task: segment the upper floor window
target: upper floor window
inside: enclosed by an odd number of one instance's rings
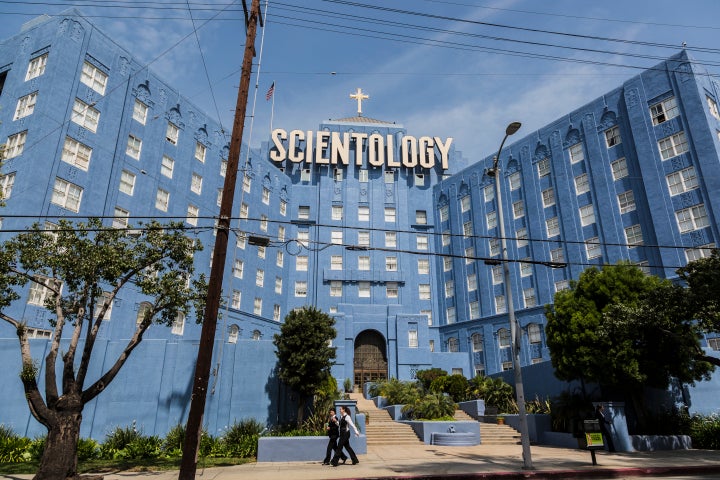
[[[583,174],[576,176],[574,180],[576,192],[577,196],[578,195],[588,192],[590,188],[589,183],[588,175],[584,172]]]
[[[671,196],[677,195],[688,191],[698,187],[698,181],[694,167],[691,166],[667,175],[666,179]]]
[[[495,192],[494,185],[491,184],[486,186],[483,189],[483,194],[485,202],[489,202],[495,199]]]
[[[76,213],[79,211],[83,189],[78,186],[60,178],[56,178],[53,191],[51,202],[56,205]]]
[[[270,191],[268,188],[264,187],[263,186],[262,193],[262,203],[268,205],[270,201]]]
[[[521,185],[521,177],[520,172],[514,172],[509,176],[509,180],[510,190],[513,191],[519,189]]]
[[[687,139],[684,132],[680,132],[665,138],[658,141],[658,145],[662,160],[666,160],[673,157],[688,151]]]
[[[13,120],[17,120],[23,118],[32,114],[36,105],[38,92],[34,92],[22,97],[18,100]]]
[[[311,170],[309,169],[305,169],[301,170],[301,181],[304,182],[309,182],[311,179]]]
[[[425,258],[421,258],[417,260],[418,270],[418,274],[429,274],[430,272],[429,259]]]
[[[166,130],[166,140],[173,145],[177,145],[179,138],[179,127],[172,123],[168,122]]]
[[[534,323],[530,323],[527,330],[529,343],[534,344],[538,344],[542,342],[541,330],[540,325]]]
[[[466,212],[470,210],[471,206],[471,199],[469,195],[466,195],[461,198],[461,210],[462,212]]]
[[[85,61],[83,65],[81,76],[81,82],[100,94],[104,95],[106,88],[108,77],[109,76],[87,61]]]
[[[173,176],[174,164],[174,160],[170,157],[164,154],[161,161],[161,169],[160,171],[162,175],[172,179]]]
[[[481,352],[485,349],[483,344],[484,343],[482,334],[477,333],[475,333],[471,335],[472,352]]]
[[[427,224],[427,212],[424,210],[416,210],[416,219],[415,217],[416,224],[418,224],[422,225]]]
[[[417,250],[427,250],[428,248],[428,236],[426,235],[417,235],[416,240],[416,246]]]
[[[643,239],[641,226],[638,224],[630,226],[624,229],[625,233],[627,246],[630,248],[643,244]]]
[[[199,195],[202,193],[203,177],[196,173],[193,173],[191,179],[191,191]]]
[[[551,187],[542,191],[542,197],[543,207],[548,207],[554,205],[555,205],[555,198],[554,189]]]
[[[279,207],[279,211],[282,216],[286,216],[287,212],[287,201],[281,199]]]
[[[498,339],[498,344],[500,348],[506,348],[510,347],[511,341],[510,331],[506,328],[502,328],[497,331]]]
[[[131,196],[133,195],[136,178],[134,174],[124,169],[121,173],[119,191]]]
[[[409,348],[418,348],[418,331],[416,330],[408,330],[408,344]]]
[[[359,182],[362,183],[367,183],[368,181],[368,170],[366,169],[360,169],[358,172],[359,178]]]
[[[650,107],[650,111],[653,125],[658,125],[667,121],[677,116],[679,113],[675,97],[670,97]]]
[[[162,211],[168,211],[170,193],[167,191],[162,189],[158,189],[156,195],[155,208]]]
[[[384,214],[385,222],[389,222],[394,223],[396,220],[396,209],[393,207],[386,207],[384,211],[385,212]]]
[[[546,220],[546,230],[548,238],[550,238],[560,235],[560,230],[559,221],[558,217],[553,217]]]
[[[625,158],[619,158],[611,163],[611,169],[614,181],[628,176],[628,168],[627,163]]]
[[[620,212],[622,214],[630,212],[635,210],[636,206],[634,198],[634,194],[632,190],[628,190],[628,191],[618,194],[618,200]]]
[[[414,181],[415,186],[424,186],[425,184],[425,175],[421,173],[415,173],[414,177],[415,181],[415,183]]]
[[[61,160],[77,167],[85,171],[87,171],[89,167],[89,163],[92,152],[91,148],[69,137],[66,137],[64,142]]]
[[[27,130],[19,133],[9,136],[5,145],[4,156],[6,160],[16,157],[22,154],[26,142],[27,134]]]
[[[44,74],[45,69],[47,64],[48,54],[46,53],[30,60],[26,74],[25,81],[38,77]]]
[[[100,112],[92,106],[78,99],[75,100],[71,117],[71,121],[81,126],[94,133],[97,131],[99,120]]]
[[[16,174],[14,172],[4,175],[0,175],[0,198],[4,200],[10,198],[14,184]]]
[[[618,126],[615,126],[605,131],[605,135],[606,143],[607,147],[610,148],[617,145],[621,143],[620,130]]]
[[[440,217],[440,221],[443,222],[447,221],[449,218],[449,209],[448,205],[444,205],[439,208]]]
[[[718,111],[718,107],[717,103],[714,99],[707,95],[706,96],[706,101],[710,112],[713,117],[719,120],[720,120],[720,112]]]
[[[600,257],[601,255],[601,248],[598,237],[594,237],[589,239],[585,241],[586,255],[588,260]]]
[[[395,174],[394,170],[388,170],[384,171],[384,182],[387,183],[394,183],[395,179]]]
[[[683,209],[675,212],[678,225],[681,233],[683,233],[703,228],[709,225],[709,223],[706,209],[703,203],[695,206]]]
[[[581,142],[576,144],[572,145],[569,149],[570,160],[572,164],[578,163],[584,160],[584,153]]]
[[[525,213],[524,207],[524,203],[521,199],[520,201],[514,202],[512,206],[513,208],[513,213],[514,219],[516,219],[524,217]]]
[[[538,175],[539,177],[543,177],[549,175],[550,173],[550,162],[549,158],[544,158],[537,163],[537,167]]]
[[[199,161],[203,163],[205,162],[206,154],[206,146],[198,142],[196,142],[196,144],[194,158]]]
[[[133,116],[132,118],[144,126],[146,123],[148,110],[148,106],[141,101],[136,99],[134,103],[133,112]]]
[[[493,210],[493,211],[487,213],[486,216],[486,221],[487,229],[490,230],[496,227],[497,225],[497,212]]]
[[[582,226],[586,226],[595,223],[595,217],[594,208],[592,204],[588,204],[580,207],[579,212],[580,217]]]
[[[140,158],[142,147],[142,140],[130,134],[128,137],[126,149],[126,154],[131,157],[135,159],[139,160]]]

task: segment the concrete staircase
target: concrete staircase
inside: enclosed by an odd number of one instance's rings
[[[422,443],[409,425],[397,422],[395,422],[386,410],[377,408],[372,400],[367,400],[360,394],[352,393],[349,398],[357,401],[357,410],[360,412],[367,412],[369,418],[369,422],[365,427],[368,446],[397,445],[421,445]]]
[[[521,441],[521,437],[518,431],[507,425],[500,425],[493,423],[488,423],[480,422],[480,429],[481,445],[504,445],[519,444]],[[454,418],[459,421],[476,421],[475,419],[462,410],[455,410]]]

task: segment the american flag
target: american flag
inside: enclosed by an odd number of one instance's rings
[[[269,101],[272,97],[274,93],[275,85],[274,81],[271,86],[269,88],[266,94],[266,101]]]

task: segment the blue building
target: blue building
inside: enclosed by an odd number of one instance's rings
[[[272,339],[285,315],[292,309],[312,304],[336,317],[337,360],[331,372],[341,385],[347,378],[357,385],[380,378],[411,379],[417,370],[437,367],[467,376],[498,373],[511,368],[509,332],[502,272],[492,261],[500,256],[496,195],[488,171],[492,156],[470,164],[450,138],[434,137],[431,132],[409,132],[400,124],[358,115],[321,123],[315,132],[276,128],[259,148],[242,148],[231,238],[223,284],[224,299],[214,352],[214,366],[205,418],[208,431],[217,432],[236,419],[251,417],[271,423],[287,420],[296,412],[292,396],[277,380]],[[515,304],[522,331],[522,365],[542,364],[551,376],[545,343],[543,306],[586,267],[628,259],[661,276],[672,278],[677,267],[709,253],[718,236],[720,123],[717,104],[720,87],[682,52],[587,105],[506,147],[500,160]],[[208,273],[230,138],[216,122],[72,9],[63,16],[32,20],[18,34],[0,43],[0,137],[7,143],[1,180],[6,202],[0,238],[6,239],[35,221],[50,227],[60,218],[104,217],[108,226],[130,228],[140,219],[180,220],[207,247],[195,257],[197,271]],[[151,328],[117,379],[85,409],[83,435],[101,438],[110,427],[136,421],[148,433],[162,434],[187,416],[200,327],[179,317],[171,329]],[[0,323],[0,358],[6,367],[0,421],[29,436],[43,431],[30,415],[16,374],[21,368],[15,331]],[[131,289],[116,299],[96,350],[114,359],[134,330],[144,299]],[[31,288],[7,312],[27,322],[36,359],[43,358],[51,333],[41,291]],[[103,362],[97,362],[95,374],[103,372]],[[718,339],[708,341],[717,350]]]

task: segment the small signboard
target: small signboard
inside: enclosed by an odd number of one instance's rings
[[[588,449],[593,448],[603,448],[604,446],[603,438],[602,433],[598,432],[586,432],[585,434],[587,446]]]

